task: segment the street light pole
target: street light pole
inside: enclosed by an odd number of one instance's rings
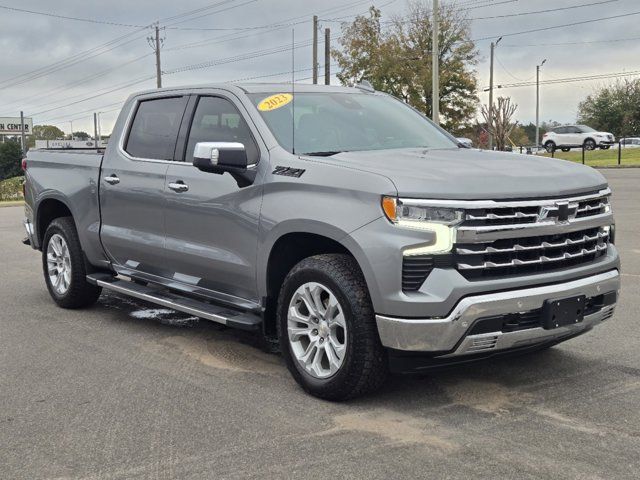
[[[501,40],[502,38],[501,36],[496,42],[492,42],[490,48],[490,77],[489,94],[488,117],[488,121],[489,145],[489,149],[493,151],[493,135],[492,131],[493,125],[493,101],[494,67],[494,54],[495,48]]]
[[[541,64],[536,66],[536,132],[535,145],[537,151],[540,143],[539,128],[539,86],[540,68],[547,62],[545,58],[541,63]]]

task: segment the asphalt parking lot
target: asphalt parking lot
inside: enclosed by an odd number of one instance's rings
[[[0,208],[0,479],[111,478],[368,478],[516,478],[637,479],[640,473],[640,244],[640,169],[602,170],[611,182],[617,222],[617,244],[623,259],[623,288],[616,316],[590,333],[542,353],[491,362],[421,377],[392,378],[380,393],[342,405],[321,401],[304,394],[291,379],[279,357],[261,352],[252,337],[153,306],[106,294],[93,309],[69,312],[56,307],[45,290],[38,253],[22,245],[22,207]]]

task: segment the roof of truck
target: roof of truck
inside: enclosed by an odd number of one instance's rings
[[[317,85],[309,84],[296,84],[292,87],[291,83],[231,83],[226,83],[191,85],[187,85],[157,89],[152,89],[135,93],[133,96],[143,95],[171,91],[181,91],[210,89],[235,90],[239,89],[246,93],[289,93],[293,91],[303,93],[315,92],[322,93],[337,92],[348,93],[367,92],[363,90],[353,87]]]

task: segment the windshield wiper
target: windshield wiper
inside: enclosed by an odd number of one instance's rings
[[[314,156],[327,157],[335,155],[340,153],[344,153],[341,151],[319,151],[317,152],[313,152],[305,153],[302,155],[309,156]]]

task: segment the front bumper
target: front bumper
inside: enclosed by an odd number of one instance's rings
[[[516,331],[499,331],[477,334],[469,334],[476,322],[485,318],[516,313],[533,311],[541,308],[546,300],[584,295],[589,299],[612,293],[618,293],[620,284],[619,271],[615,269],[599,274],[563,283],[466,297],[459,301],[453,310],[445,317],[414,319],[375,315],[381,341],[384,346],[399,351],[429,353],[442,358],[448,358],[482,353],[503,351],[552,342],[578,335],[612,316],[615,304],[607,305],[585,316],[581,322],[549,330],[539,327],[529,328]]]

